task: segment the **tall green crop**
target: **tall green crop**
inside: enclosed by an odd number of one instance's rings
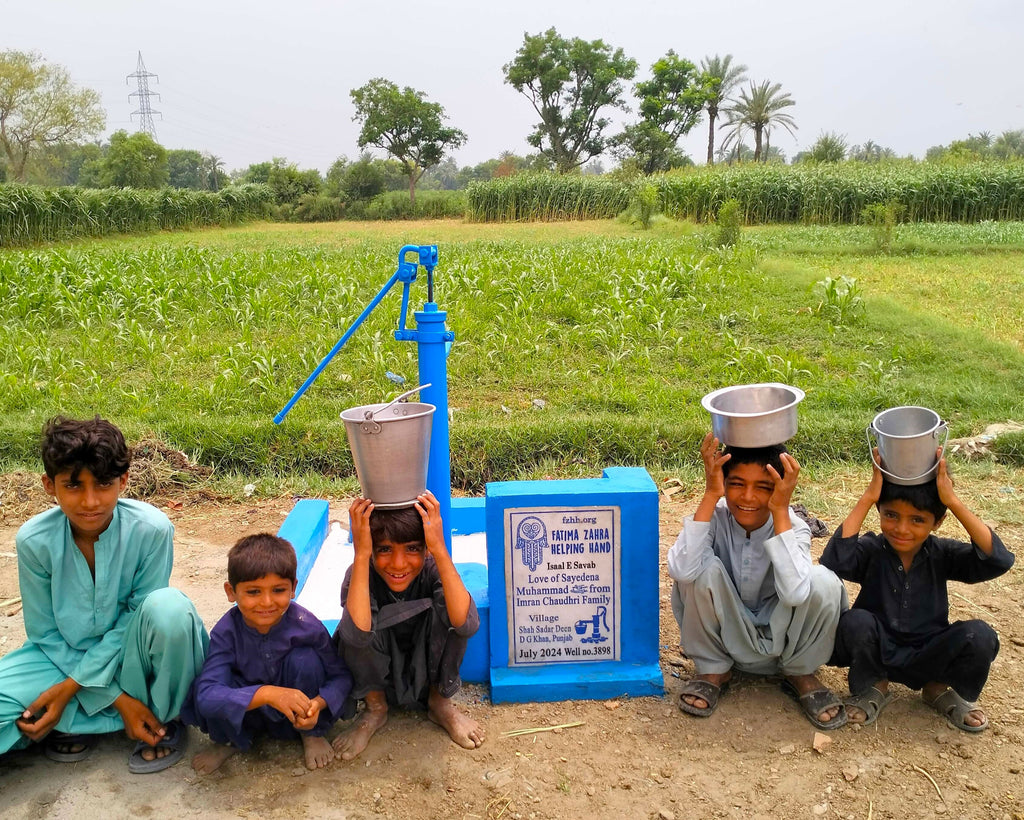
[[[166,188],[157,191],[128,189],[44,188],[14,184],[1,184],[0,189],[0,246],[8,247],[90,236],[188,228],[234,223],[264,217],[273,198],[270,189],[262,185],[248,185],[225,189],[218,193]]]

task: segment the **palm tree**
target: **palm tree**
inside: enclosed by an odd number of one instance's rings
[[[223,175],[223,170],[224,164],[222,159],[210,153],[203,154],[203,174],[205,175],[206,189],[215,192],[219,190],[220,177]]]
[[[709,129],[707,162],[710,166],[714,161],[715,135],[715,123],[721,107],[736,86],[745,79],[747,66],[738,64],[733,66],[731,53],[723,57],[717,56],[702,59],[701,68],[708,83],[708,97],[706,108],[709,118]]]
[[[777,126],[782,126],[792,135],[797,126],[791,115],[782,110],[796,104],[788,93],[782,93],[780,83],[773,84],[765,81],[760,84],[751,83],[747,89],[741,90],[738,101],[728,110],[728,124],[732,129],[726,138],[725,144],[740,138],[747,129],[754,132],[754,162],[767,158],[767,153],[764,149],[764,137],[767,131]]]

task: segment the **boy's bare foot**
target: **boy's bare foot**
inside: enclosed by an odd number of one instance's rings
[[[732,677],[732,669],[727,672],[722,674],[703,674],[695,676],[694,680],[699,680],[706,681],[720,688],[729,683]],[[708,702],[702,698],[697,696],[684,693],[679,697],[689,705],[699,710],[703,710],[709,708]]]
[[[331,743],[321,736],[301,734],[305,758],[305,764],[308,769],[313,770],[326,767],[335,757],[335,753]]]
[[[784,678],[796,691],[798,698],[819,690],[827,692],[828,690],[813,673],[806,675],[788,675]],[[843,705],[836,699],[837,704],[818,713],[817,718],[822,723],[828,723],[834,720],[844,709]]]
[[[212,748],[196,754],[192,760],[192,768],[199,775],[207,775],[217,770],[224,762],[238,751],[234,746],[220,744],[215,744]]]
[[[354,726],[334,739],[332,743],[333,749],[340,755],[343,760],[351,760],[357,756],[365,749],[373,735],[386,724],[388,717],[388,708],[386,698],[383,692],[369,692],[364,700],[365,708],[356,721]]]
[[[483,727],[476,721],[459,710],[450,698],[443,698],[435,688],[431,687],[428,699],[428,715],[431,720],[446,730],[453,741],[464,748],[471,749],[479,748],[485,739],[485,732]]]

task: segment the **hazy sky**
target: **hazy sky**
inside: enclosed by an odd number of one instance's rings
[[[349,91],[378,76],[416,88],[444,106],[450,123],[468,133],[468,143],[454,155],[460,165],[475,164],[507,150],[522,154],[531,150],[524,140],[537,118],[527,98],[503,83],[502,66],[512,59],[526,31],[533,35],[553,26],[565,37],[600,38],[639,62],[638,79],[647,77],[650,65],[670,48],[697,64],[705,56],[728,53],[748,67],[751,80],[778,82],[795,99],[796,138],[780,131],[771,138],[789,157],[812,144],[823,131],[838,132],[852,144],[871,139],[900,153],[922,156],[928,147],[979,132],[1024,128],[1024,76],[1019,57],[1024,28],[1024,4],[1017,0],[863,0],[843,4],[818,0],[725,0],[703,3],[655,0],[524,0],[503,4],[480,0],[397,0],[357,3],[321,0],[132,0],[0,0],[0,49],[32,50],[68,68],[75,82],[100,92],[107,115],[107,135],[118,129],[138,129],[126,76],[135,71],[138,51],[159,82],[151,81],[158,141],[166,147],[211,151],[231,170],[277,156],[324,172],[339,155],[358,156],[357,133]],[[706,120],[685,138],[682,146],[700,163],[706,155]]]

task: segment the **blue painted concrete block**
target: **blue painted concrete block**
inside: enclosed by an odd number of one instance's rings
[[[555,480],[489,483],[486,492],[486,522],[489,587],[491,591],[490,634],[491,695],[493,703],[662,695],[663,679],[659,664],[658,623],[658,489],[647,472],[641,468],[607,468],[600,479]]]
[[[469,639],[465,656],[460,668],[460,673],[464,682],[479,684],[487,684],[490,678],[489,661],[490,607],[488,585],[487,567],[479,563],[469,562],[456,565],[462,580],[477,606],[480,622],[477,632]]]
[[[451,514],[450,527],[453,535],[469,534],[483,532],[485,528],[485,498],[467,498],[451,498]]]
[[[289,541],[295,549],[298,563],[296,596],[297,598],[315,562],[321,546],[327,536],[329,525],[329,504],[326,500],[300,499],[289,513],[278,532],[278,536]]]

